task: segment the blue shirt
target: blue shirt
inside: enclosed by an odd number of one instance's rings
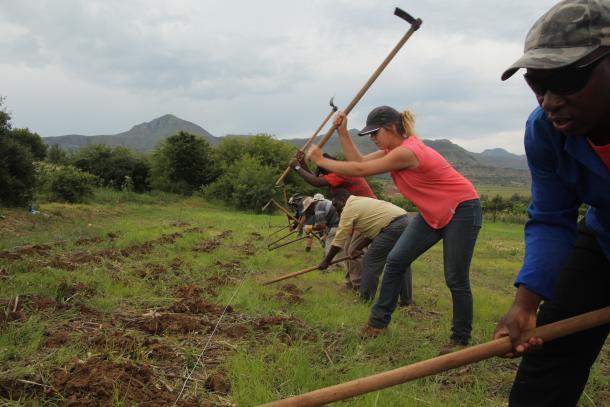
[[[610,259],[610,172],[590,146],[585,136],[567,136],[557,132],[540,107],[530,115],[526,125],[525,138],[525,148],[532,179],[532,202],[528,209],[529,220],[525,227],[525,256],[523,265],[515,283],[516,287],[522,284],[527,288],[546,299],[552,298],[554,283],[566,260],[577,238],[577,227],[578,209],[583,203],[589,206],[586,215],[586,223],[588,228],[593,231],[606,257]]]
[[[339,222],[339,216],[336,211],[330,200],[325,199],[317,202],[315,209],[315,226],[325,225],[329,228],[337,227]]]

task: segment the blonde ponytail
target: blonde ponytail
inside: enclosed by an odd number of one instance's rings
[[[404,132],[407,138],[415,135],[415,115],[411,112],[407,110],[406,110],[401,113],[402,125],[404,129]]]

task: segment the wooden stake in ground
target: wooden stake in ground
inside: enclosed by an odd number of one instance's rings
[[[301,407],[318,406],[328,403],[341,400],[435,374],[496,356],[502,356],[512,351],[512,345],[508,336],[498,339],[448,354],[385,372],[344,383],[324,388],[300,395],[262,405],[268,407],[280,407],[297,406]],[[524,333],[520,341],[525,341],[533,337],[538,337],[548,342],[561,337],[610,323],[610,306],[601,309],[533,329]]]
[[[318,270],[320,266],[314,266],[289,274],[264,282],[263,285],[267,285],[297,276],[303,274],[313,271]],[[350,256],[346,256],[332,261],[330,264],[331,265],[350,259]]]

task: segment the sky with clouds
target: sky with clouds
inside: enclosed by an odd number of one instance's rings
[[[376,0],[290,0],[173,0],[1,0],[0,11],[0,93],[16,127],[27,127],[43,136],[114,134],[168,113],[198,124],[214,135],[268,133],[280,138],[309,137],[329,111],[328,100],[334,95],[337,106],[345,108],[409,27],[407,23],[392,14],[396,6],[423,20],[422,27],[410,39],[350,114],[349,127],[363,127],[367,114],[373,107],[384,104],[416,113],[418,135],[430,139],[448,139],[476,153],[496,146],[521,155],[524,120],[537,103],[519,74],[502,83],[499,75],[521,55],[525,36],[535,20],[556,2],[548,0],[499,2],[484,0],[426,0],[398,1]]]

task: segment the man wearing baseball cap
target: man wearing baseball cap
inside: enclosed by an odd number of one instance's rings
[[[610,305],[610,0],[564,0],[555,5],[534,24],[526,37],[524,55],[502,74],[502,80],[508,79],[520,68],[526,68],[525,79],[541,105],[529,116],[525,131],[525,147],[532,178],[532,202],[528,210],[529,220],[525,227],[525,258],[515,283],[517,290],[513,306],[496,327],[495,337],[510,336],[514,346],[513,355],[524,354],[511,391],[509,405],[514,406],[573,406],[577,404],[588,378],[590,369],[602,348],[610,330],[608,325],[575,334],[543,344],[539,337],[519,344],[519,335],[526,330]],[[585,217],[579,223],[578,218],[580,205],[588,206]]]

